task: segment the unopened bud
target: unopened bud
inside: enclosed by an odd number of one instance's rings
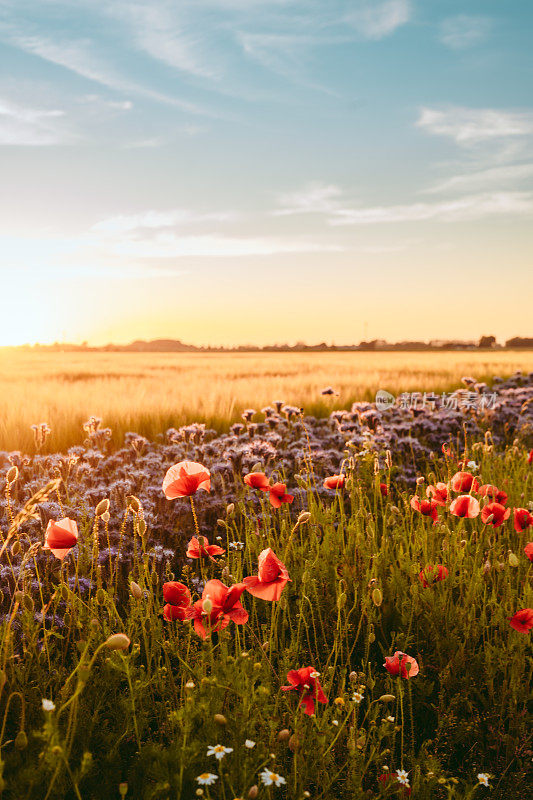
[[[290,737],[291,735],[289,730],[287,729],[283,729],[278,733],[277,738],[278,742],[287,741]]]
[[[123,798],[127,795],[128,789],[128,784],[127,782],[123,782],[119,784],[119,793],[121,797],[122,798]]]
[[[102,516],[104,513],[109,511],[110,503],[109,499],[105,498],[98,503],[95,510],[95,516]]]
[[[143,595],[142,589],[141,588],[136,582],[132,581],[130,583],[130,592],[132,596],[136,599],[141,599]]]
[[[17,466],[12,466],[8,471],[6,475],[6,483],[11,486],[17,479],[19,474],[19,471]]]
[[[24,750],[27,747],[28,741],[25,731],[20,730],[15,739],[14,743],[16,748],[20,750]]]
[[[235,511],[235,507],[234,503],[229,503],[226,508],[226,514],[227,516],[231,516],[234,512]]]
[[[292,734],[288,741],[288,745],[291,751],[294,752],[299,748],[299,744],[300,744],[299,740],[296,734]]]
[[[203,601],[202,607],[204,612],[207,614],[210,614],[213,608],[213,604],[212,601],[208,595]]]
[[[381,590],[377,587],[373,589],[372,594],[372,600],[375,606],[377,607],[381,606],[383,600],[383,596]]]
[[[124,634],[120,633],[116,633],[109,636],[105,643],[106,647],[111,650],[127,650],[131,643],[129,638]]]
[[[296,525],[298,526],[306,523],[310,520],[312,515],[309,511],[303,511],[298,516]]]
[[[111,517],[109,511],[105,511],[101,516],[102,521],[107,524],[108,523],[109,523]]]
[[[378,699],[378,701],[385,702],[392,702],[396,699],[395,695],[389,694],[382,694]]]
[[[140,501],[137,497],[133,495],[126,496],[126,501],[127,505],[133,512],[138,513],[141,509],[142,506]]]
[[[227,724],[227,718],[222,714],[219,713],[215,714],[213,718],[215,723],[216,723],[221,726],[226,726]]]
[[[518,567],[519,565],[519,560],[516,555],[512,552],[509,552],[508,557],[508,561],[510,566],[513,567]]]
[[[253,785],[250,789],[248,793],[248,796],[249,800],[256,800],[254,799],[258,797],[259,790],[257,785]]]

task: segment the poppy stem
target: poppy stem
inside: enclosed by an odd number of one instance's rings
[[[190,495],[190,500],[192,513],[194,521],[196,534],[198,538],[200,535],[199,527],[198,522],[196,511],[192,495]]]

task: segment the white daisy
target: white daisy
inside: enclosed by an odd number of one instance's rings
[[[358,704],[363,700],[363,695],[359,692],[354,692],[352,696],[352,701]]]
[[[263,784],[267,786],[273,785],[280,786],[286,783],[286,781],[284,777],[278,774],[267,769],[265,769],[259,776]]]
[[[256,742],[253,741],[249,739],[246,739],[244,745],[246,748],[251,749],[254,747],[255,747]]]
[[[213,785],[218,778],[218,775],[207,772],[196,777],[197,782],[202,785]]]
[[[408,772],[404,770],[397,770],[396,773],[396,778],[398,782],[406,786],[409,786],[409,783]]]
[[[53,701],[49,700],[50,699],[43,698],[42,701],[42,707],[45,712],[52,712],[54,711],[56,707]]]
[[[479,784],[488,787],[489,785],[489,781],[490,775],[486,773],[479,773],[478,772],[477,777]]]
[[[213,746],[208,746],[207,752],[207,756],[211,756],[213,755],[219,760],[223,758],[225,754],[233,752],[233,748],[228,748],[222,745],[218,744]]]

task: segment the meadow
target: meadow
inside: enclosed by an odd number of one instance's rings
[[[377,389],[385,389],[396,395],[403,391],[447,392],[456,388],[465,374],[489,383],[493,376],[507,377],[517,370],[533,371],[533,351],[477,352],[473,351],[410,353],[403,352],[198,354],[120,353],[42,353],[4,348],[0,352],[0,449],[32,452],[33,440],[30,425],[45,421],[53,431],[46,445],[49,452],[62,451],[79,441],[83,423],[91,415],[98,415],[112,430],[115,444],[122,443],[125,431],[134,431],[151,439],[168,428],[200,421],[219,432],[226,430],[248,408],[259,410],[276,399],[305,409],[308,414],[324,418],[334,409],[347,408],[353,401],[374,400]],[[340,396],[324,397],[320,391],[331,385]]]
[[[480,402],[488,388],[472,382],[453,394],[457,402],[408,408],[399,403],[384,411],[362,400],[321,418],[275,402],[221,434],[208,430],[198,414],[193,425],[169,428],[155,441],[130,432],[118,447],[96,419],[77,430],[77,444],[64,452],[25,452],[0,453],[0,531],[0,794],[8,800],[193,800],[370,800],[411,797],[421,800],[529,799],[533,786],[532,757],[533,503],[533,375],[516,375],[494,386],[495,404]]]

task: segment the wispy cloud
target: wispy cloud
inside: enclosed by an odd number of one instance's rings
[[[209,235],[197,236],[180,236],[171,233],[157,235],[148,239],[138,239],[127,241],[118,241],[111,246],[112,252],[118,255],[145,259],[166,258],[200,257],[219,258],[253,256],[270,256],[279,254],[320,252],[325,253],[339,252],[344,249],[341,245],[323,243],[307,240],[285,239],[273,237],[238,237]]]
[[[492,20],[486,17],[461,14],[443,20],[440,25],[439,32],[440,41],[448,47],[455,50],[460,50],[467,49],[480,43],[486,40],[492,28]]]
[[[533,177],[533,162],[494,167],[453,175],[422,191],[426,194],[434,194],[460,190],[480,190],[491,186],[498,188],[511,185],[515,186]]]
[[[346,14],[346,22],[351,25],[359,34],[368,39],[379,40],[391,34],[409,21],[411,14],[411,4],[406,0],[385,0],[385,2],[367,2],[360,6],[353,9]]]
[[[346,199],[339,187],[325,186],[322,194],[316,184],[308,190],[280,197],[281,207],[277,215],[322,214],[329,226],[358,226],[407,222],[420,222],[429,221],[454,222],[480,219],[486,217],[508,215],[525,215],[533,213],[533,192],[526,191],[490,192],[471,194],[443,201],[410,203],[394,205],[370,206],[355,206]]]
[[[447,137],[454,139],[458,144],[468,146],[489,140],[510,138],[531,135],[533,131],[533,112],[529,110],[525,111],[506,111],[498,109],[486,108],[478,109],[458,106],[443,109],[423,107],[420,112],[416,125],[430,133]]]
[[[29,146],[46,146],[62,144],[66,144],[72,141],[73,137],[66,127],[63,121],[65,111],[58,109],[38,109],[22,106],[9,100],[0,99],[0,145]]]
[[[188,226],[201,223],[224,222],[234,221],[239,218],[239,214],[231,211],[209,212],[201,213],[179,208],[164,211],[148,210],[135,214],[124,214],[102,220],[92,226],[92,230],[107,234],[113,234],[137,231],[145,229],[154,230],[175,227]]]

